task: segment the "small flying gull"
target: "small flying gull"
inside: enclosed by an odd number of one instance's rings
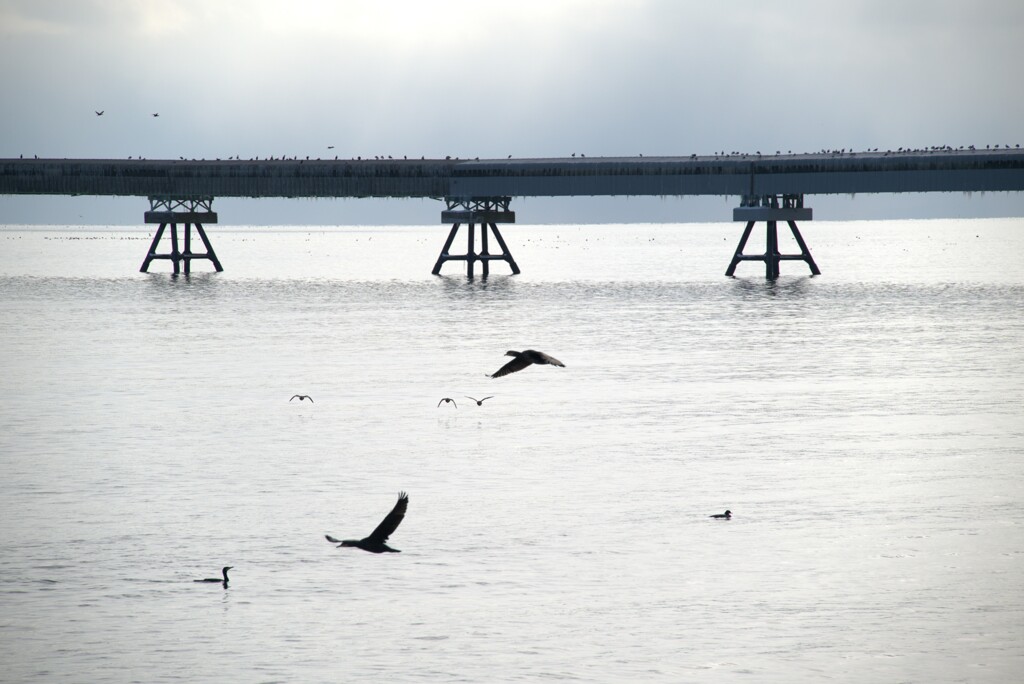
[[[302,395],[296,394],[291,397],[289,401],[291,401],[297,398],[301,401],[308,399],[311,403],[315,403],[312,398],[308,395]]]
[[[200,579],[194,580],[194,582],[203,583],[222,583],[226,587],[229,581],[228,574],[228,570],[233,569],[233,566],[226,566],[222,568],[222,578],[210,578]]]
[[[466,395],[466,398],[469,398],[477,403],[478,406],[482,406],[483,402],[487,400],[488,399],[493,398],[493,396],[494,395],[485,397],[482,399],[477,399],[473,397]]]
[[[709,516],[709,518],[731,520],[732,515],[730,510],[726,510],[723,514],[716,514]]]
[[[542,365],[551,365],[560,367],[564,367],[563,363],[551,356],[545,353],[530,349],[520,352],[511,350],[507,351],[505,355],[515,357],[509,362],[489,377],[498,378],[523,369],[533,364]]]
[[[404,492],[400,492],[398,500],[393,509],[369,536],[359,540],[339,540],[329,535],[324,535],[328,542],[338,544],[338,548],[345,547],[353,547],[374,553],[393,552],[400,552],[400,550],[391,548],[385,544],[389,537],[397,528],[402,521],[406,512],[408,504],[408,495]]]
[[[440,407],[442,403],[452,403],[455,407],[457,410],[457,405],[455,401],[451,398],[447,397],[443,397],[439,402],[437,406]]]

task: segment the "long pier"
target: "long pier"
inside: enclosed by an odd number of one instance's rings
[[[142,270],[155,258],[172,259],[176,273],[182,261],[187,274],[191,259],[208,259],[221,270],[201,223],[216,223],[211,201],[216,197],[265,198],[438,198],[448,203],[441,220],[454,225],[433,271],[449,260],[465,261],[471,278],[474,262],[481,262],[485,276],[492,260],[506,260],[514,273],[520,272],[496,225],[515,221],[509,204],[514,197],[735,195],[742,199],[732,218],[748,224],[726,275],[732,275],[739,261],[764,261],[768,278],[777,277],[780,260],[804,260],[815,275],[818,270],[794,222],[812,219],[805,195],[830,194],[1024,191],[1024,150],[1007,148],[986,150],[937,148],[917,151],[824,152],[815,154],[727,154],[681,157],[584,157],[537,159],[300,159],[154,160],[0,159],[0,194],[126,196],[149,197],[151,206],[145,221],[161,225]],[[185,242],[189,242],[189,226],[195,225],[208,251],[205,255],[179,251],[176,236],[178,223],[185,225]],[[787,221],[802,251],[799,255],[779,254],[775,232],[776,221]],[[759,221],[767,223],[766,253],[747,255],[742,252],[754,223]],[[447,253],[460,227],[468,228],[468,248],[465,256]],[[166,225],[171,227],[172,251],[162,255],[156,249]],[[490,254],[487,243],[488,229],[501,245],[502,254]],[[482,251],[475,251],[474,226],[481,226]]]

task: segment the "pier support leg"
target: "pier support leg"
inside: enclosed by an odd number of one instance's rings
[[[743,197],[743,206],[734,209],[734,220],[746,222],[746,226],[731,262],[726,271],[726,275],[732,277],[740,261],[764,261],[766,279],[775,280],[780,276],[780,262],[790,260],[802,260],[809,266],[812,276],[821,274],[796,224],[796,220],[812,220],[811,208],[803,207],[803,195],[767,195],[763,196],[750,195]],[[764,221],[766,225],[766,247],[764,254],[745,254],[744,250],[754,225],[757,221]],[[788,224],[800,250],[800,254],[781,254],[779,249],[777,223],[781,220]]]
[[[217,214],[212,211],[212,197],[196,198],[172,198],[150,197],[151,210],[145,213],[145,222],[159,225],[139,272],[147,272],[153,259],[166,259],[172,262],[173,274],[177,275],[183,271],[186,276],[191,273],[191,261],[195,259],[209,259],[217,272],[224,270],[203,227],[203,223],[217,223]],[[191,247],[191,231],[193,226],[206,249],[206,253],[193,253]],[[171,249],[170,253],[160,253],[158,249],[165,230],[170,226]],[[179,250],[177,223],[183,224],[183,251]]]
[[[480,261],[483,278],[489,277],[489,263],[494,260],[501,260],[508,263],[513,274],[519,274],[520,270],[509,250],[498,228],[497,223],[515,223],[515,214],[508,209],[511,197],[462,200],[446,199],[447,209],[442,212],[442,222],[453,224],[442,250],[431,273],[439,276],[442,265],[448,261],[465,261],[467,265],[467,276],[473,279],[476,261]],[[467,254],[454,255],[449,252],[459,230],[464,225],[467,230]],[[489,235],[493,235],[501,250],[501,254],[491,254],[489,250]],[[476,252],[475,232],[479,223],[481,250]]]

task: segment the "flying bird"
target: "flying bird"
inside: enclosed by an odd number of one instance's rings
[[[308,395],[302,395],[296,394],[291,397],[289,401],[291,401],[297,398],[301,401],[308,399],[311,403],[315,403],[312,398]]]
[[[457,405],[455,401],[451,398],[447,397],[443,397],[439,402],[437,406],[440,407],[442,403],[452,403],[455,407],[457,410]]]
[[[521,352],[509,350],[505,355],[515,357],[509,362],[489,377],[498,378],[523,369],[533,364],[544,365],[551,365],[560,367],[564,367],[563,363],[551,356],[539,351],[528,349]]]
[[[98,116],[102,116],[104,114],[105,110],[100,111],[96,111],[94,110],[96,115]]]
[[[716,514],[709,516],[709,518],[731,520],[732,515],[730,510],[726,510],[723,514]]]
[[[404,492],[400,492],[398,500],[393,509],[369,536],[359,540],[339,540],[329,535],[325,535],[326,540],[332,543],[338,544],[338,548],[345,547],[355,547],[372,553],[395,552],[401,551],[391,548],[385,544],[389,537],[397,528],[404,518],[408,505],[408,495]]]
[[[488,399],[493,398],[493,394],[492,396],[485,397],[482,399],[477,399],[473,397],[466,395],[466,398],[469,398],[476,402],[478,406],[482,406],[483,402],[487,400]]]
[[[152,116],[154,117],[158,117],[160,116],[159,113],[153,113]]]
[[[210,578],[200,579],[194,580],[194,582],[203,583],[222,583],[226,587],[229,581],[228,574],[228,570],[233,569],[233,566],[226,566],[222,568],[222,572],[223,578]]]

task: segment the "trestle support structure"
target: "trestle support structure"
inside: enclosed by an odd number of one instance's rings
[[[734,209],[734,221],[746,221],[746,226],[731,262],[724,275],[733,277],[737,266],[741,261],[764,261],[766,278],[773,281],[779,277],[781,261],[804,261],[809,267],[812,275],[820,275],[820,271],[813,258],[796,224],[797,220],[812,220],[812,209],[803,206],[803,194],[786,194],[782,195],[747,195],[742,198],[741,206]],[[756,222],[766,222],[766,248],[764,254],[747,254],[743,252]],[[786,221],[800,250],[800,254],[780,254],[779,247],[777,225],[778,221]]]
[[[146,273],[153,259],[166,259],[171,261],[174,275],[181,273],[188,275],[191,271],[191,262],[196,259],[209,259],[218,273],[223,270],[202,224],[217,223],[217,215],[212,209],[213,197],[174,198],[164,197],[149,197],[150,211],[145,212],[145,224],[159,224],[140,271]],[[192,253],[191,235],[193,226],[206,249],[205,253]],[[170,227],[170,252],[162,253],[158,252],[165,230]],[[180,223],[183,227],[183,243],[179,250],[178,227]]]
[[[486,198],[459,199],[445,198],[446,207],[441,216],[441,223],[453,225],[432,271],[432,275],[439,275],[443,264],[448,261],[465,261],[467,265],[467,277],[473,278],[476,261],[481,263],[482,276],[486,278],[489,274],[490,261],[498,260],[507,262],[513,274],[519,274],[520,270],[509,250],[496,224],[503,223],[510,224],[515,222],[515,213],[509,209],[511,197],[490,197]],[[467,250],[465,254],[451,254],[450,250],[459,230],[464,226],[467,230]],[[500,254],[489,252],[489,232],[493,236],[501,250]],[[480,252],[476,251],[475,228],[480,225]]]

